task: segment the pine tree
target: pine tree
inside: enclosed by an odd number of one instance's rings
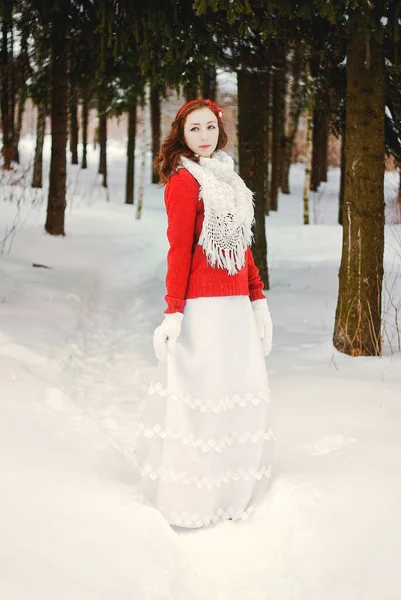
[[[66,204],[66,154],[67,132],[68,66],[68,44],[67,33],[68,29],[66,16],[69,12],[70,6],[69,0],[60,0],[52,5],[50,11],[51,35],[51,119],[52,147],[50,167],[50,175],[47,210],[47,216],[44,230],[53,235],[65,235],[64,216]]]
[[[384,84],[384,57],[383,34],[378,23],[372,33],[359,32],[356,16],[351,22],[347,48],[346,138],[343,229],[343,247],[339,278],[339,291],[333,339],[334,344],[337,349],[353,356],[380,355],[382,347],[381,332],[381,299],[383,272],[384,234],[384,111],[385,107]]]
[[[294,141],[298,126],[299,119],[304,101],[304,92],[305,86],[301,84],[302,58],[302,50],[300,40],[295,40],[291,45],[290,53],[288,59],[289,66],[287,83],[284,122],[284,133],[282,141],[281,163],[280,176],[280,185],[282,193],[286,194],[290,194],[289,175],[292,159],[292,150]]]

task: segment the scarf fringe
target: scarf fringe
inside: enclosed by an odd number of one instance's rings
[[[236,275],[246,264],[245,255],[247,248],[252,244],[253,236],[243,237],[239,246],[229,250],[222,249],[216,244],[210,235],[208,235],[207,228],[203,228],[199,238],[199,243],[205,252],[208,263],[213,267],[225,269],[228,271],[229,275]]]

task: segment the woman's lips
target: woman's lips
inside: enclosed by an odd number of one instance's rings
[[[209,145],[201,145],[200,148],[205,149],[205,148],[209,148],[211,146]]]

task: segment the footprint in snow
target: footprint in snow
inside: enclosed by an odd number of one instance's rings
[[[328,454],[337,450],[343,446],[356,443],[357,440],[354,438],[346,438],[341,435],[332,436],[323,438],[311,444],[308,444],[303,446],[307,453],[313,456],[322,456]]]

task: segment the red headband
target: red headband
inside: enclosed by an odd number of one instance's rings
[[[190,101],[183,105],[179,111],[178,110],[177,118],[181,115],[185,108],[194,104],[199,103],[204,103],[208,105],[213,108],[216,112],[219,118],[222,119],[224,113],[223,112],[217,105],[216,103],[208,99],[202,100],[204,99],[196,99]]]

